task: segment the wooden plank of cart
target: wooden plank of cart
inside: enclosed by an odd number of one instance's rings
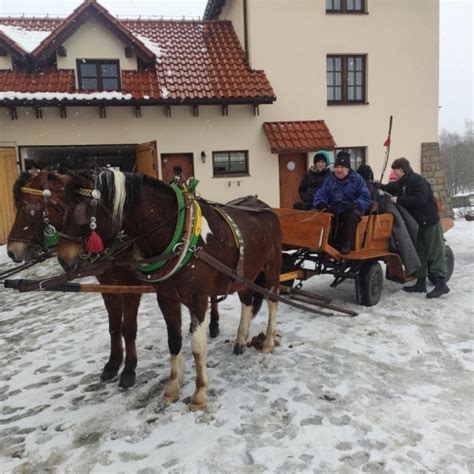
[[[381,262],[386,264],[386,279],[402,283],[413,279],[405,274],[405,270],[399,255],[389,250],[389,244],[392,231],[393,216],[387,213],[363,217],[357,228],[353,250],[347,254],[341,254],[330,242],[330,233],[333,214],[327,213],[278,208],[274,210],[278,214],[282,230],[284,252],[282,273],[279,281],[288,288],[292,287],[294,281],[302,282],[315,275],[330,274],[335,277],[330,287],[336,287],[347,279],[354,279],[356,302],[365,306],[372,306],[378,303],[382,293],[384,277]],[[451,249],[447,247],[446,256],[448,268],[448,280],[451,275],[454,264],[454,259]],[[445,217],[441,221],[444,232],[453,226],[453,220]]]

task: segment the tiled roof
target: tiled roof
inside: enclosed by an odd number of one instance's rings
[[[328,128],[323,120],[317,120],[313,121],[270,122],[264,122],[263,126],[271,148],[272,153],[287,152],[302,152],[313,151],[317,149],[333,149],[336,144]]]
[[[15,91],[21,93],[52,92],[65,93],[70,93],[74,92],[74,70],[63,70],[59,71],[50,69],[42,72],[29,73],[6,70],[0,70],[0,91]]]
[[[149,44],[156,44],[163,53],[151,61],[145,61],[146,69],[138,71],[122,71],[122,92],[143,103],[154,101],[171,104],[188,103],[272,103],[275,99],[275,94],[264,72],[250,69],[244,60],[244,53],[231,23],[227,21],[118,20],[114,18],[113,30],[126,45],[128,40],[119,34],[123,29],[134,41],[133,46],[142,45],[144,54],[151,51],[153,55],[156,49],[150,49]],[[84,20],[81,16],[93,14],[102,21],[112,22],[107,11],[93,1],[88,0],[65,20],[53,19],[0,18],[0,24],[16,26],[29,30],[55,30],[32,52],[32,59],[46,59],[45,52],[52,53],[64,41],[67,34],[72,34],[74,27],[65,27],[72,18],[75,22]],[[37,88],[38,73],[20,73],[0,70],[0,93],[8,93],[8,98],[12,99],[10,92],[63,92],[66,88],[69,93],[85,93],[75,89],[72,71],[53,71],[49,69],[40,72],[44,76],[40,84],[48,89],[41,91]],[[73,81],[65,85],[65,75]],[[35,84],[29,90],[28,83]]]

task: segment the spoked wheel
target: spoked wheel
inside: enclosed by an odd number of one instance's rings
[[[359,273],[359,286],[360,304],[369,307],[377,304],[380,300],[383,288],[383,283],[384,277],[382,267],[378,261],[368,261],[363,263]]]
[[[449,281],[452,275],[454,268],[454,254],[452,250],[449,246],[445,245],[445,256],[447,271],[445,278],[445,282]],[[436,278],[435,276],[431,274],[430,269],[428,264],[428,277],[430,281],[432,284],[436,284]]]

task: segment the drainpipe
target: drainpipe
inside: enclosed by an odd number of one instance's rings
[[[248,15],[247,0],[243,0],[243,19],[244,41],[244,58],[245,62],[249,65],[249,60],[248,39]]]

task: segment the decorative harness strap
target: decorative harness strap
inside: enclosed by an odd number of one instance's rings
[[[239,256],[236,268],[236,271],[238,278],[243,278],[244,274],[244,249],[245,245],[242,233],[240,229],[233,218],[221,207],[214,207],[214,210],[219,213],[224,220],[228,225],[231,230],[234,240],[239,251]]]
[[[45,248],[48,249],[56,246],[59,240],[59,234],[56,229],[53,225],[49,223],[49,212],[47,208],[48,201],[52,194],[50,190],[46,187],[42,190],[26,187],[22,187],[21,192],[25,194],[29,194],[38,196],[42,196],[44,199],[42,215],[43,213],[43,222],[45,226],[43,230],[44,244]],[[62,208],[55,205],[54,201],[51,201],[51,205],[59,212],[65,212]],[[20,239],[10,238],[10,240],[18,240]]]
[[[176,258],[168,261],[158,261],[154,263],[143,265],[139,265],[135,273],[139,279],[150,282],[157,282],[162,281],[170,277],[176,273],[186,265],[195,251],[197,242],[201,233],[202,217],[202,210],[198,203],[191,194],[187,192],[183,192],[177,184],[173,183],[170,185],[176,195],[178,206],[178,214],[177,223],[173,237],[161,256],[166,256],[178,250],[179,252]]]

